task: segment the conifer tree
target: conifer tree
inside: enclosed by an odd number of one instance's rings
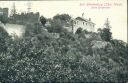
[[[100,35],[102,39],[102,40],[106,41],[110,41],[112,38],[112,34],[110,30],[111,30],[110,21],[109,23],[108,17],[104,25],[104,28],[100,30]]]

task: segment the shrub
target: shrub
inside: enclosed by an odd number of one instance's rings
[[[9,36],[6,30],[2,27],[0,27],[0,54],[2,52],[6,52],[7,50],[7,43],[9,40]]]

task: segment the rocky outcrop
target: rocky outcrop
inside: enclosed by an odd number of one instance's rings
[[[3,27],[4,29],[5,26],[0,20],[0,27]]]

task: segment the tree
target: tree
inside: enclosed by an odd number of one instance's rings
[[[82,27],[78,28],[76,32],[75,33],[75,34],[79,34],[82,33],[82,28],[80,28]]]
[[[60,14],[62,15],[57,14],[57,15],[52,18],[54,19],[58,19],[62,20],[66,22],[70,21],[71,17],[70,15],[66,14]]]
[[[100,35],[103,40],[106,41],[110,41],[112,39],[111,35],[113,34],[109,31],[111,30],[107,28],[104,28],[101,33]]]
[[[109,19],[107,19],[104,25],[104,28],[102,29],[98,29],[99,32],[102,39],[102,40],[106,41],[110,41],[112,38],[112,34],[110,30],[111,28],[110,24],[108,20]]]
[[[0,27],[0,54],[2,52],[6,52],[7,48],[6,41],[7,43],[7,38],[9,38],[9,36],[6,30],[2,27]]]
[[[46,19],[43,15],[42,17],[41,15],[40,20],[43,26],[45,26],[46,22]]]
[[[57,14],[57,15],[53,17],[53,20],[55,20],[59,19],[61,22],[62,26],[69,24],[70,20],[71,20],[71,16],[67,14],[60,14],[62,15]]]
[[[49,21],[51,25],[52,26],[48,26],[47,28],[48,32],[58,33],[65,32],[66,31],[64,27],[68,25],[69,26],[70,26],[71,16],[67,14],[62,14],[60,15],[58,14],[54,16],[52,20]]]
[[[86,30],[86,29],[82,31],[86,34],[90,33]]]
[[[61,23],[60,19],[55,19],[51,21],[51,26],[49,27],[47,27],[48,32],[53,33],[60,33],[62,30],[63,29]]]

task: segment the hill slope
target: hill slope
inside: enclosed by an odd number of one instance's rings
[[[16,82],[20,83],[25,82],[34,82],[38,83],[47,82],[124,82],[128,81],[128,58],[127,54],[128,52],[127,47],[124,42],[117,40],[113,40],[110,42],[106,42],[101,39],[97,36],[95,36],[93,32],[89,34],[93,36],[84,36],[87,35],[88,34],[81,35],[73,34],[69,32],[63,32],[59,33],[59,37],[58,38],[54,37],[52,33],[50,33],[43,29],[37,31],[33,28],[35,30],[31,30],[30,36],[26,36],[22,39],[11,40],[7,42],[8,45],[6,53],[1,52],[0,57],[0,81],[3,82],[12,82],[12,83]]]

